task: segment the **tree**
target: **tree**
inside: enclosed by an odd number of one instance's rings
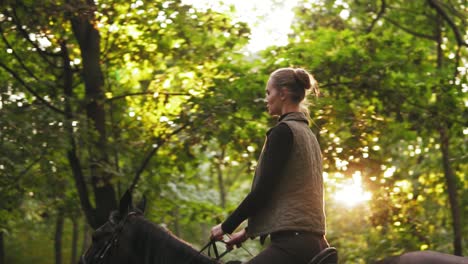
[[[45,235],[52,242],[55,236],[57,262],[66,258],[69,237],[77,228],[76,220],[82,211],[86,222],[95,228],[105,221],[116,200],[130,185],[138,195],[147,194],[150,208],[148,217],[155,222],[167,224],[178,235],[200,244],[208,238],[208,225],[224,218],[247,193],[266,130],[276,122],[265,113],[263,103],[265,82],[272,71],[280,67],[297,66],[310,70],[319,82],[323,96],[311,102],[312,128],[321,143],[325,164],[329,229],[328,239],[340,249],[340,259],[349,262],[367,262],[406,250],[430,249],[448,251],[452,243],[455,254],[462,245],[460,238],[467,226],[459,216],[467,213],[462,190],[466,188],[466,99],[466,19],[461,1],[313,1],[299,4],[290,43],[283,47],[271,47],[248,58],[241,51],[248,39],[249,30],[245,24],[232,21],[229,13],[221,14],[209,9],[201,11],[177,1],[65,1],[7,1],[2,7],[0,17],[0,55],[0,201],[0,238],[3,231],[8,250],[18,252],[28,242],[36,249],[48,246],[28,241],[32,237]],[[369,208],[364,205],[349,209],[334,201],[333,192],[357,176],[374,195]],[[15,262],[50,261],[54,252],[42,250],[40,256],[16,256]],[[36,228],[21,238],[16,228],[33,223]],[[445,234],[454,229],[454,242]]]
[[[158,2],[143,7],[151,12],[144,12],[142,5],[113,2],[111,4],[101,3],[99,7],[92,2],[67,1],[63,3],[47,2],[38,6],[28,2],[12,4],[5,9],[5,16],[12,26],[8,29],[25,39],[36,50],[36,54],[44,59],[45,63],[49,62],[56,72],[51,78],[56,84],[53,89],[58,105],[62,100],[63,110],[50,104],[34,90],[8,65],[1,65],[18,81],[22,81],[24,87],[51,110],[67,121],[63,132],[69,139],[67,155],[84,211],[90,224],[95,227],[107,220],[108,212],[115,207],[115,190],[112,182],[113,176],[108,169],[111,165],[108,126],[109,111],[118,111],[122,109],[121,105],[111,108],[106,105],[105,89],[113,92],[113,85],[119,85],[119,80],[109,80],[110,87],[105,87],[104,70],[108,69],[117,74],[132,64],[141,63],[133,69],[159,72],[156,78],[179,81],[181,68],[187,66],[186,72],[195,69],[204,57],[202,50],[197,50],[198,54],[194,54],[194,50],[204,44],[205,53],[212,47],[223,43],[223,39],[209,40],[229,31],[242,37],[246,32],[241,24],[232,25],[225,17],[208,10],[203,22],[199,22],[189,16],[197,17],[195,10],[178,2]],[[89,163],[90,181],[95,198],[96,208],[93,208],[88,196],[86,175],[88,171],[82,166]],[[42,47],[30,37],[42,36],[50,42],[50,47]],[[87,134],[87,153],[79,148],[76,141]],[[18,55],[13,65],[22,65],[27,75],[35,74],[25,64]],[[159,11],[160,18],[147,26],[142,26],[142,21],[152,16]],[[152,142],[163,142],[166,137],[178,129],[165,129],[170,131],[157,136]],[[72,129],[77,122],[87,123],[87,128],[79,127],[86,132],[78,133]],[[238,44],[225,36],[224,48],[231,48]],[[38,12],[43,11],[43,15],[31,20],[25,16],[31,12]],[[153,61],[159,62],[160,66],[149,70],[147,64]],[[123,35],[112,31],[117,27],[130,33]],[[158,92],[145,90],[144,94],[152,95]],[[168,99],[172,92],[161,92]],[[80,109],[85,109],[85,116],[80,115]],[[82,160],[83,156],[89,159],[85,164]],[[180,95],[191,95],[187,92],[179,92]],[[111,97],[108,101],[125,97]],[[15,55],[23,50],[12,50]],[[188,32],[200,32],[190,36]],[[147,45],[147,51],[143,50],[143,44]],[[210,56],[215,57],[216,53],[210,52]],[[223,49],[218,49],[218,54],[222,53]],[[130,13],[121,15],[124,10]],[[103,37],[105,42],[106,46],[101,42]],[[145,15],[138,15],[142,10]],[[155,36],[160,39],[151,40]],[[166,63],[172,64],[169,68]],[[186,24],[181,24],[184,19]],[[181,89],[188,90],[185,86]],[[140,87],[146,89],[150,87]]]
[[[2,88],[2,115],[3,126],[8,134],[2,135],[2,150],[13,150],[23,133],[32,142],[45,142],[41,145],[27,143],[28,151],[10,152],[1,169],[11,171],[11,180],[21,188],[23,183],[18,180],[22,174],[32,175],[38,172],[35,159],[45,162],[49,160],[57,162],[57,155],[65,156],[66,160],[59,158],[61,164],[66,161],[76,191],[71,195],[77,195],[88,223],[95,229],[106,221],[110,211],[116,207],[116,197],[121,191],[121,186],[135,186],[148,167],[153,165],[151,159],[161,147],[178,141],[177,134],[203,124],[207,114],[189,110],[184,104],[203,96],[208,88],[212,87],[218,65],[238,56],[231,51],[245,45],[249,31],[244,23],[233,23],[228,17],[210,10],[198,11],[178,1],[159,1],[146,4],[110,1],[97,4],[93,1],[14,1],[2,6],[1,22],[2,49],[7,50],[0,64],[2,78],[8,82]],[[16,111],[23,116],[30,110],[28,117],[34,121],[16,122]],[[16,156],[20,156],[27,152],[24,164],[10,163]],[[10,194],[17,201],[27,193],[23,192]],[[31,136],[31,131],[37,131],[45,139]],[[54,155],[39,155],[40,151],[51,151]],[[57,177],[56,171],[50,171],[51,177]],[[9,204],[6,210],[13,210]],[[24,165],[24,173],[19,170]]]

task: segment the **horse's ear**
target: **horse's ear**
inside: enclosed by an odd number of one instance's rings
[[[133,207],[132,200],[132,195],[130,191],[131,190],[127,190],[120,200],[119,211],[121,217],[123,217],[127,215],[132,208]]]
[[[136,207],[140,212],[144,214],[146,206],[146,197],[144,194],[142,198],[140,201],[137,205]]]

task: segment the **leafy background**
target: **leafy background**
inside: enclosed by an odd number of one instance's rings
[[[312,72],[320,84],[322,96],[312,100],[309,108],[313,122],[312,128],[319,139],[324,157],[328,239],[339,251],[341,263],[369,263],[387,256],[413,250],[432,250],[461,255],[468,231],[467,156],[468,113],[467,54],[467,4],[462,0],[388,1],[303,1],[294,9],[295,17],[287,46],[271,46],[253,54],[244,52],[252,32],[246,23],[233,20],[234,7],[224,13],[209,9],[197,9],[180,1],[34,1],[2,1],[0,17],[0,147],[0,263],[74,263],[90,242],[90,234],[105,218],[123,192],[136,181],[135,197],[146,195],[149,201],[147,217],[199,248],[206,242],[211,227],[226,217],[249,191],[252,175],[267,129],[276,122],[265,113],[263,101],[265,83],[270,72],[280,67],[302,67]],[[362,182],[362,187],[371,193],[371,200],[351,207],[335,199],[336,192],[351,187],[352,180]],[[249,259],[248,253],[240,248],[229,255],[227,259]],[[258,241],[248,241],[244,247],[253,254],[261,250]]]

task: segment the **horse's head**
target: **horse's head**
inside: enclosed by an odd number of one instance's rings
[[[126,248],[121,246],[122,238],[127,235],[124,233],[129,231],[124,229],[126,225],[128,225],[132,217],[142,215],[145,209],[145,199],[143,198],[141,202],[135,207],[133,206],[131,194],[128,190],[120,201],[119,210],[111,213],[107,222],[97,229],[95,231],[92,235],[92,243],[84,255],[80,259],[79,264],[93,264],[116,263],[131,263],[129,254],[126,254]]]
[[[94,232],[92,238],[92,244],[81,258],[79,264],[155,264],[160,263],[213,264],[219,263],[217,261],[206,256],[196,250],[187,243],[161,227],[145,219],[142,215],[144,211],[145,203],[144,199],[134,208],[132,204],[131,194],[127,191],[120,201],[119,210],[111,213],[108,221]]]

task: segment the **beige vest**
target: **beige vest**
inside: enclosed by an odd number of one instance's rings
[[[251,237],[267,235],[277,231],[289,230],[300,231],[309,231],[321,234],[325,234],[325,223],[324,202],[322,168],[322,158],[320,148],[316,138],[308,126],[308,121],[304,113],[290,113],[277,124],[284,123],[291,129],[293,136],[293,145],[290,157],[285,166],[282,172],[280,184],[273,190],[272,199],[267,202],[261,209],[248,219],[248,235]],[[253,188],[257,184],[258,178],[261,174],[261,167],[263,152],[262,150],[258,163],[253,183]],[[261,175],[267,177],[270,175]]]

